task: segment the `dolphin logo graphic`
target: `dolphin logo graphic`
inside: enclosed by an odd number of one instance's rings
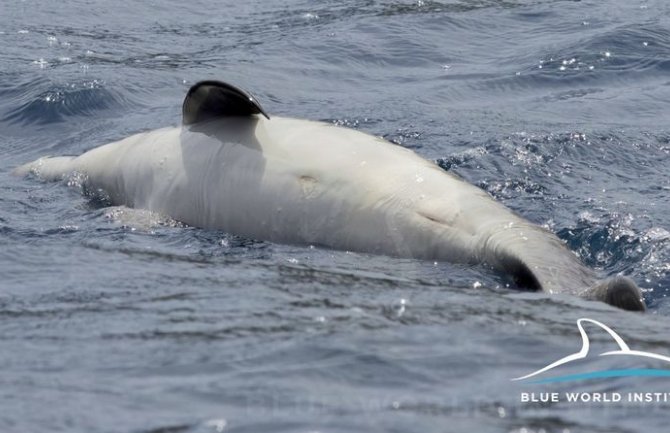
[[[606,325],[596,320],[587,318],[581,318],[576,321],[582,340],[582,347],[578,352],[568,355],[538,370],[526,375],[512,379],[512,381],[519,381],[528,379],[534,377],[558,367],[587,357],[589,353],[590,343],[589,338],[583,326],[584,323],[590,323],[595,325],[606,331],[619,346],[619,350],[610,351],[598,354],[598,356],[605,356],[626,355],[659,360],[664,361],[670,364],[670,357],[650,352],[632,350],[621,337],[616,332]],[[544,383],[595,378],[631,376],[666,376],[670,377],[670,370],[656,369],[629,369],[627,370],[614,370],[602,371],[564,376],[535,381],[534,383]]]

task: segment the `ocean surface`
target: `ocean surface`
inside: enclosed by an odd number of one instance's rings
[[[511,381],[581,349],[577,318],[592,318],[614,329],[632,349],[670,356],[670,3],[664,0],[267,1],[3,0],[0,4],[0,432],[218,433],[223,432],[492,432],[667,432],[670,401],[626,402],[628,392],[670,392],[668,377],[616,377],[546,384]],[[522,292],[507,288],[505,279],[483,267],[418,261],[269,243],[186,226],[159,215],[115,207],[85,197],[75,178],[51,184],[10,175],[12,168],[45,155],[73,155],[138,132],[180,123],[182,100],[189,86],[202,79],[223,79],[253,92],[270,114],[321,120],[369,132],[411,149],[482,188],[515,211],[555,232],[589,265],[605,275],[627,274],[643,288],[649,312],[637,315],[572,297]],[[618,346],[602,328],[586,323],[592,354],[573,369],[583,372],[626,368],[667,369],[670,364],[662,359],[594,356]],[[621,402],[567,402],[561,393],[574,391],[625,396]],[[523,392],[561,394],[559,402],[523,401]]]

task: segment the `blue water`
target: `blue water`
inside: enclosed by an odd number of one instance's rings
[[[612,326],[633,349],[670,355],[670,176],[670,4],[663,0],[316,1],[193,1],[7,0],[0,2],[0,430],[4,432],[494,432],[601,432],[666,431],[669,404],[522,404],[520,391],[670,391],[670,379],[631,377],[552,385],[528,385],[509,381],[580,349],[576,319],[590,317]],[[222,79],[252,91],[270,114],[325,120],[376,134],[415,151],[486,190],[515,211],[557,233],[587,263],[605,275],[628,274],[643,288],[650,313],[641,316],[570,297],[518,292],[504,288],[507,282],[487,269],[273,244],[184,226],[163,217],[109,207],[84,197],[75,182],[47,183],[10,176],[11,168],[45,155],[77,154],[133,133],[180,123],[180,105],[188,87],[201,79]],[[668,368],[661,362],[593,358],[573,373],[622,368]],[[612,350],[607,336],[593,328],[592,345]]]

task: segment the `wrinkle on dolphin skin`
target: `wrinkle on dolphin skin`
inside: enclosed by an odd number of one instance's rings
[[[32,172],[46,180],[58,180],[76,171],[85,175],[87,187],[104,191],[113,204],[141,208],[161,213],[192,226],[223,230],[236,235],[282,243],[319,245],[337,249],[412,258],[488,265],[512,277],[519,288],[554,293],[568,293],[630,310],[645,310],[641,292],[632,280],[621,276],[599,281],[595,271],[585,266],[554,234],[518,216],[483,191],[404,148],[363,132],[315,121],[269,116],[254,97],[230,84],[207,80],[191,87],[183,104],[183,125],[142,133],[91,150],[77,157],[43,158],[18,168],[16,174]]]

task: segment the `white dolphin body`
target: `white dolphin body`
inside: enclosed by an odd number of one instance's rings
[[[620,277],[598,284],[595,273],[581,264],[575,255],[552,233],[520,217],[493,199],[484,191],[465,182],[409,150],[362,132],[315,121],[276,117],[270,119],[253,114],[248,116],[223,116],[189,126],[166,128],[140,134],[93,149],[77,157],[43,158],[17,169],[18,174],[32,172],[47,180],[61,179],[75,171],[85,175],[87,187],[103,190],[114,204],[155,211],[196,227],[219,229],[241,236],[283,243],[319,245],[337,249],[452,262],[485,263],[511,275],[521,287],[553,293],[569,293],[600,300],[628,309],[644,309],[639,290],[631,280]]]

